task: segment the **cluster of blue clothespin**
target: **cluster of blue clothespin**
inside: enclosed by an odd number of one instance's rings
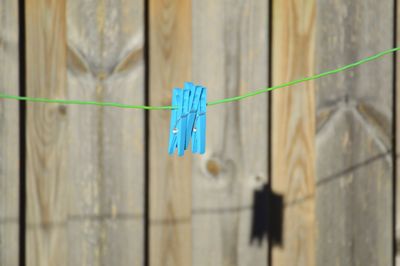
[[[204,154],[206,142],[206,107],[207,89],[201,86],[197,86],[190,82],[186,82],[183,89],[177,88],[173,89],[172,106],[176,107],[171,112],[169,144],[168,153],[172,155],[177,147],[178,156],[184,156],[184,151],[188,148],[191,138],[192,140],[192,152],[195,153]]]

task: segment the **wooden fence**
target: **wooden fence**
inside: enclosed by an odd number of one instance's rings
[[[399,146],[400,111],[395,104],[399,87],[395,55],[389,56],[343,73],[233,103],[208,108],[207,153],[203,156],[168,157],[169,111],[152,111],[23,102],[0,99],[0,265],[155,265],[179,266],[306,265],[396,265],[396,236],[400,237],[399,198],[395,156]],[[190,81],[208,86],[210,100],[234,96],[338,67],[395,46],[400,10],[395,0],[191,0],[0,0],[0,91],[4,93],[54,98],[120,102],[134,104],[169,105],[173,88]]]

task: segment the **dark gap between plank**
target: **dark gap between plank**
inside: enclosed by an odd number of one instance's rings
[[[150,207],[150,139],[150,115],[149,110],[144,110],[144,178],[144,261],[143,259],[144,266],[150,266],[150,260],[149,256],[150,252]],[[150,9],[149,10],[150,0],[144,0],[144,64],[145,78],[144,82],[145,92],[144,97],[145,105],[150,105],[150,56],[149,52],[150,44],[150,19],[149,15]]]
[[[268,105],[268,123],[267,121],[268,129],[268,152],[267,164],[268,182],[268,200],[267,207],[270,211],[273,208],[272,203],[270,199],[272,190],[272,94],[270,91],[267,95]],[[273,82],[272,78],[273,70],[272,68],[273,64],[272,58],[273,52],[272,42],[273,34],[273,1],[269,0],[268,3],[268,65],[268,87],[271,87]],[[267,264],[268,266],[272,266],[272,238],[273,222],[271,216],[269,214],[268,221],[268,241]]]
[[[19,173],[19,266],[26,266],[26,103],[23,101],[19,101]],[[25,0],[18,0],[19,31],[19,93],[22,97],[26,95],[26,41],[25,6]]]
[[[397,189],[396,191],[397,179],[397,119],[397,110],[396,106],[397,88],[397,63],[396,65],[397,57],[397,51],[393,55],[393,96],[392,100],[393,120],[392,131],[393,129],[392,135],[393,134],[392,138],[393,142],[392,143],[393,151],[392,155],[393,161],[393,173],[392,196],[392,202],[393,200],[392,207],[392,239],[393,243],[392,244],[393,252],[392,261],[392,265],[395,265],[396,259],[397,250],[396,227],[396,221],[397,223],[396,214],[396,209],[397,205],[396,200]],[[394,12],[393,16],[394,20],[393,29],[393,47],[397,47],[397,0],[394,0]]]

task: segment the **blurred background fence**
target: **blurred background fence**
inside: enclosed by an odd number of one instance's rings
[[[400,111],[395,105],[399,87],[395,55],[389,56],[343,73],[244,100],[208,108],[207,153],[203,156],[167,156],[169,111],[150,111],[23,102],[0,100],[0,265],[166,265],[170,266],[241,265],[396,265],[399,206],[396,157]],[[396,0],[190,0],[0,0],[0,90],[4,93],[37,97],[121,102],[131,104],[170,105],[172,88],[182,86],[184,81],[193,81],[208,87],[210,100],[233,96],[332,69],[396,46],[399,8]]]

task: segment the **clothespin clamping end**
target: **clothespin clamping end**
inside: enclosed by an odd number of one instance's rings
[[[186,82],[183,90],[178,88],[173,90],[172,106],[176,107],[171,111],[169,147],[168,150],[169,154],[173,154],[176,148],[178,151],[178,156],[183,156],[185,151],[189,146],[191,138],[192,140],[192,152],[197,153],[204,154],[205,150],[206,134],[206,107],[207,89],[201,86],[196,86],[192,83]]]

